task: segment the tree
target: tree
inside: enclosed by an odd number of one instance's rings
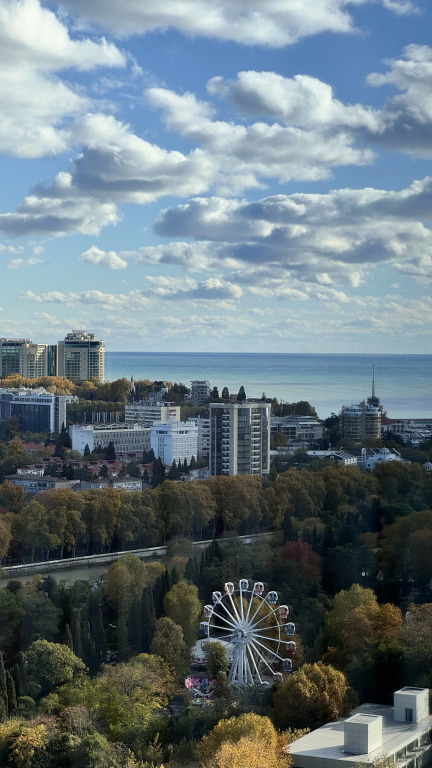
[[[83,454],[84,458],[88,457],[90,454],[91,453],[90,450],[88,443],[86,443]]]
[[[198,591],[197,587],[184,581],[180,581],[171,588],[164,598],[164,606],[165,614],[171,618],[175,623],[181,626],[187,648],[190,649],[196,640],[199,620],[202,612],[202,605],[198,595]]]
[[[225,400],[229,400],[229,396],[230,397],[228,388],[226,386],[222,389],[221,397]]]
[[[237,396],[237,401],[242,402],[244,402],[246,399],[246,395],[245,390],[243,385],[241,385]]]
[[[249,713],[235,717],[220,720],[210,733],[201,740],[196,749],[197,756],[205,768],[240,768],[244,766],[248,768],[281,768],[290,765],[290,760],[270,719],[253,713]]]
[[[218,400],[219,398],[219,392],[217,386],[214,386],[211,392],[211,398],[214,400]]]
[[[3,654],[4,653],[0,652],[0,722],[6,720],[9,714],[8,699],[7,683],[6,678],[6,672],[4,667]]]
[[[186,675],[187,669],[187,648],[184,640],[183,631],[180,625],[176,624],[170,617],[162,617],[157,620],[155,631],[151,645],[151,653],[160,657],[174,668],[180,678]]]
[[[345,675],[331,666],[318,662],[314,664],[305,664],[296,672],[287,678],[278,688],[273,696],[274,706],[274,722],[280,729],[309,727],[315,728],[348,714],[350,706],[349,686]]]
[[[115,461],[116,459],[116,453],[113,440],[112,442],[111,440],[105,450],[105,456],[106,460]]]
[[[49,642],[45,640],[37,640],[31,645],[26,654],[28,679],[31,689],[36,696],[41,697],[53,691],[57,687],[71,682],[81,673],[85,670],[85,665],[66,645]]]

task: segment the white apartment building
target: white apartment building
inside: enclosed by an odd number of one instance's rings
[[[84,330],[75,330],[66,335],[65,339],[58,342],[58,375],[69,379],[74,382],[89,380],[93,378],[103,382],[105,379],[105,342],[100,340],[95,340],[95,335]]]
[[[198,428],[196,424],[192,422],[184,422],[171,420],[165,423],[155,423],[150,427],[151,441],[151,445],[156,457],[160,458],[163,463],[170,466],[174,461],[179,462],[183,462],[186,457],[188,464],[193,457],[197,458],[198,440]]]
[[[134,403],[125,405],[125,423],[138,423],[145,427],[149,427],[156,422],[164,423],[170,420],[180,421],[180,406],[176,406],[175,404],[162,401],[157,401],[153,404],[146,401],[141,401]]]
[[[205,404],[210,397],[211,387],[211,381],[205,380],[192,380],[191,383],[191,399],[195,405],[199,406]]]
[[[263,401],[246,401],[226,404],[220,403],[210,405],[210,453],[209,466],[211,475],[223,475],[252,474],[263,475],[268,474],[270,467],[270,404]]]
[[[139,454],[150,449],[150,429],[139,424],[97,424],[93,425],[70,425],[69,432],[72,442],[72,449],[84,454],[85,448],[87,444],[91,453],[96,447],[106,448],[111,443],[113,443],[117,457],[126,456],[129,454]]]

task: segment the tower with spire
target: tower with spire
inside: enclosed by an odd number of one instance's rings
[[[382,411],[382,407],[380,403],[380,399],[376,396],[375,389],[374,363],[373,365],[372,390],[371,396],[367,398],[367,404],[376,407],[381,409]]]

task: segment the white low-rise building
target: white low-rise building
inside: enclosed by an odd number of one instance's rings
[[[153,423],[158,422],[164,423],[170,420],[180,420],[180,406],[176,406],[175,404],[162,401],[151,402],[145,401],[141,401],[125,405],[125,423],[138,423],[146,427],[150,427]]]
[[[72,443],[72,449],[77,451],[83,455],[87,444],[91,453],[96,448],[107,448],[110,443],[113,443],[115,452],[117,457],[133,454],[139,454],[150,449],[150,428],[137,424],[100,424],[96,425],[70,425],[69,432]]]

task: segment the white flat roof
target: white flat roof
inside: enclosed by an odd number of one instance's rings
[[[377,749],[367,754],[352,754],[344,751],[344,725],[346,718],[328,724],[304,736],[289,746],[294,768],[316,768],[326,766],[330,767],[337,764],[343,768],[355,765],[360,762],[371,763],[383,756],[393,755],[432,729],[432,715],[417,723],[395,722],[394,717],[394,707],[376,704],[363,704],[352,711],[350,717],[358,715],[374,717],[383,716],[382,745]]]

